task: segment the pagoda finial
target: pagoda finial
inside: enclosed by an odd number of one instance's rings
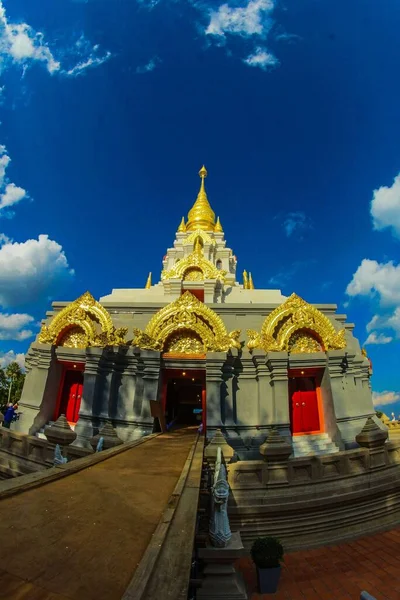
[[[147,279],[145,287],[145,289],[150,289],[152,284],[152,273],[150,272]]]
[[[245,269],[243,272],[243,287],[244,289],[248,289],[249,284],[247,271]]]
[[[182,219],[177,231],[180,232],[186,232],[186,226],[184,217],[182,217]]]
[[[249,275],[248,289],[255,289],[255,287],[253,281],[252,275],[250,272]]]
[[[188,215],[188,220],[186,226],[186,231],[191,231],[199,229],[205,231],[214,231],[215,223],[215,215],[209,203],[206,192],[204,181],[207,176],[207,171],[204,165],[200,170],[199,174],[201,181],[200,189],[196,200]]]
[[[218,215],[217,221],[215,225],[214,232],[223,232],[223,230],[222,225],[221,225],[219,216]]]

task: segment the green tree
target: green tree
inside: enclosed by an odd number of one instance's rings
[[[382,417],[383,413],[382,411],[377,410],[376,413],[377,417],[380,418]]]
[[[19,402],[25,378],[25,374],[21,370],[20,366],[16,362],[12,362],[5,368],[0,368],[0,407],[5,408],[9,400],[12,404]]]

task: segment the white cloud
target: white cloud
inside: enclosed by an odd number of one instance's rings
[[[97,57],[92,55],[86,59],[80,62],[69,70],[65,71],[65,74],[69,76],[76,76],[81,74],[88,68],[98,67],[105,62],[112,56],[111,52],[107,52],[102,56]]]
[[[386,335],[382,333],[378,334],[375,332],[371,332],[373,333],[370,333],[366,341],[365,340],[365,345],[370,345],[374,344],[379,345],[387,344],[393,341],[393,337],[387,336]]]
[[[12,350],[5,352],[0,352],[0,367],[3,368],[7,367],[11,362],[17,362],[22,370],[26,369],[25,368],[25,353],[16,353]]]
[[[39,235],[38,239],[30,239],[22,243],[8,242],[2,245],[0,249],[0,304],[4,306],[19,305],[33,301],[49,293],[65,280],[69,280],[75,272],[70,268],[65,254],[61,246],[56,242],[49,239],[48,235]]]
[[[400,172],[395,178],[391,187],[383,186],[373,192],[373,199],[371,203],[371,213],[373,220],[373,225],[376,230],[381,230],[387,228],[392,228],[393,233],[398,237],[400,237]]]
[[[393,404],[400,401],[400,392],[386,391],[381,392],[373,392],[372,394],[373,402],[374,406],[383,406]]]
[[[0,0],[0,56],[15,63],[26,64],[30,61],[39,61],[44,62],[50,74],[60,69],[60,64],[54,57],[48,46],[44,41],[44,37],[42,33],[34,31],[28,24],[24,23],[13,24],[8,21],[2,1]]]
[[[349,296],[360,296],[378,297],[382,305],[393,305],[400,304],[400,264],[396,265],[391,261],[384,263],[379,263],[375,260],[363,259],[360,266],[354,274],[352,280],[347,287],[346,292]]]
[[[74,60],[76,64],[66,68],[62,67],[61,62],[54,55],[44,37],[43,33],[34,31],[28,23],[12,23],[8,20],[2,0],[0,0],[0,70],[10,64],[22,66],[24,70],[31,64],[38,62],[44,63],[50,75],[58,72],[68,76],[76,76],[82,74],[86,69],[100,66],[112,56],[110,52],[100,54],[99,45],[92,45],[82,36],[70,49],[58,51],[61,57],[70,62]]]
[[[22,314],[16,313],[14,314],[0,313],[0,340],[13,340],[22,341],[31,337],[35,334],[30,329],[26,329],[26,326],[30,324],[34,321],[33,317],[27,314]]]
[[[395,333],[395,337],[400,337],[400,264],[396,265],[391,261],[384,263],[379,263],[375,260],[363,259],[347,288],[346,292],[350,297],[362,296],[379,301],[382,313],[375,315],[367,325],[367,330],[370,334],[367,339],[366,344],[383,344],[390,343],[393,339],[393,335],[378,334],[377,331],[388,330]]]
[[[158,57],[153,57],[147,64],[143,66],[139,66],[135,69],[137,74],[142,74],[147,73],[153,71],[156,67],[161,61]]]
[[[11,161],[10,157],[8,156],[6,148],[4,145],[0,145],[0,217],[1,215],[1,209],[8,208],[17,203],[27,196],[26,190],[8,181],[6,175],[6,171]]]
[[[248,65],[254,67],[258,67],[264,70],[266,70],[277,65],[278,61],[275,56],[274,56],[266,50],[260,47],[257,47],[254,53],[250,55],[245,59],[243,61]]]
[[[251,0],[243,7],[231,7],[227,4],[223,4],[216,10],[212,10],[210,14],[210,21],[205,34],[224,37],[227,33],[246,37],[254,35],[266,35],[271,27],[272,23],[270,17],[274,9],[274,2],[271,0]]]
[[[313,228],[312,222],[310,218],[305,215],[305,213],[299,211],[290,213],[284,218],[283,223],[283,227],[285,231],[287,237],[291,237],[295,234],[298,234],[302,240],[301,234],[304,232]]]

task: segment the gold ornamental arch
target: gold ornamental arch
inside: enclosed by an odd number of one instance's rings
[[[238,330],[228,333],[222,320],[216,313],[187,290],[182,296],[159,311],[154,315],[143,332],[138,329],[134,329],[135,337],[133,343],[144,349],[151,349],[166,352],[173,352],[185,354],[203,354],[209,351],[226,351],[233,347],[240,349],[241,345],[239,338],[241,332]]]
[[[260,348],[266,351],[288,351],[293,353],[323,351],[334,349],[342,349],[346,347],[345,330],[336,331],[330,320],[320,311],[297,295],[293,293],[283,304],[278,307],[265,319],[260,333],[253,330],[248,330],[249,341],[247,345],[249,349]]]
[[[199,251],[195,251],[176,262],[172,269],[162,272],[161,277],[162,280],[167,280],[173,278],[185,279],[185,274],[197,272],[202,275],[201,279],[215,279],[224,281],[226,275],[226,271],[220,270]]]
[[[71,303],[54,316],[49,325],[43,324],[38,337],[38,342],[54,345],[81,348],[93,346],[119,345],[124,343],[124,337],[127,332],[127,328],[116,329],[108,312],[88,291]]]

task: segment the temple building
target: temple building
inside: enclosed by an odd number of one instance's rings
[[[212,209],[205,190],[206,170],[200,169],[200,190],[186,220],[182,217],[173,245],[164,255],[160,280],[153,284],[150,273],[144,289],[116,289],[96,301],[88,291],[73,302],[54,302],[26,358],[27,375],[20,404],[22,415],[15,428],[24,433],[39,434],[45,425],[65,414],[77,433],[76,445],[86,446],[104,423],[111,422],[124,442],[146,435],[163,426],[202,424],[204,433],[210,438],[221,428],[240,460],[259,458],[259,449],[272,425],[293,446],[293,456],[331,453],[356,446],[355,438],[369,416],[375,417],[370,386],[370,364],[353,333],[354,325],[346,322],[346,316],[336,312],[336,304],[311,305],[295,294],[285,298],[279,290],[255,288],[251,273],[244,271],[239,284],[236,255],[227,245],[221,222]]]

